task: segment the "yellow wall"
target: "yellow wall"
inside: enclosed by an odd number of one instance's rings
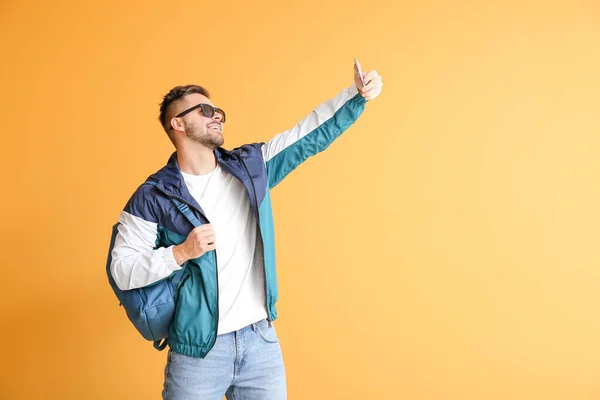
[[[7,1],[0,6],[0,112],[2,124],[2,251],[0,399],[158,399],[166,354],[154,351],[131,326],[107,284],[104,265],[110,230],[126,200],[141,181],[164,164],[173,149],[157,122],[158,103],[173,85],[195,83],[209,87],[216,104],[227,110],[226,147],[268,139],[352,82],[352,59],[357,56],[366,70],[377,69],[385,80],[384,91],[353,127],[325,153],[308,161],[273,191],[280,289],[278,328],[287,368],[290,399],[519,399],[600,399],[600,189],[600,23],[598,2],[554,1],[304,1],[291,3],[259,0],[251,2],[106,2],[65,1],[51,7],[45,2]]]

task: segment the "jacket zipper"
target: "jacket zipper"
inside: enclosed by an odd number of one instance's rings
[[[264,273],[265,295],[265,304],[267,312],[267,316],[268,326],[272,328],[272,322],[270,318],[270,313],[268,305],[267,287],[266,272],[266,268],[264,260],[264,242],[260,225],[260,216],[258,208],[258,203],[256,191],[254,184],[248,169],[242,157],[242,151],[240,148],[239,154],[239,158],[246,172],[251,183],[255,200],[257,220],[258,230],[260,236],[261,242],[263,245],[263,265]]]
[[[218,271],[217,254],[215,249],[214,253],[215,257],[215,273],[217,288],[216,294],[217,298],[216,304],[217,308],[217,320],[216,329],[214,332],[214,339],[206,352],[206,355],[213,348],[216,342],[216,338],[217,338],[220,314],[219,309],[219,290]],[[178,196],[174,195],[168,193],[157,185],[154,186],[167,196],[172,197],[193,208],[200,212],[208,222],[210,225],[210,222],[207,217],[194,206]],[[183,286],[181,284],[180,288]]]

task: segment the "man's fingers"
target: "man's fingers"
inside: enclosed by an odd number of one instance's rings
[[[201,238],[201,242],[205,244],[213,243],[216,241],[216,237],[215,234],[209,234],[211,235],[207,235]]]
[[[193,229],[199,232],[207,231],[208,230],[212,230],[212,224],[204,224],[200,226]]]
[[[370,92],[366,95],[364,95],[364,98],[367,100],[371,100],[379,96],[381,92],[381,89],[377,90],[375,90]]]
[[[362,92],[362,96],[366,98],[370,98],[375,96],[382,91],[381,90],[380,88],[373,88],[365,92]]]
[[[199,238],[203,238],[210,235],[214,235],[214,231],[211,226],[207,224],[208,225],[203,225],[194,229],[193,233]]]
[[[215,232],[211,230],[209,231],[205,231],[200,233],[199,236],[200,238],[204,238],[208,237],[215,236]]]
[[[365,73],[364,72],[363,78],[366,84],[368,85],[370,82],[371,81],[378,77],[380,78],[380,77],[376,70],[372,70]]]
[[[367,95],[372,93],[379,89],[375,86],[365,86],[361,91],[363,95]]]
[[[383,85],[381,77],[377,75],[378,76],[372,77],[368,82],[366,78],[364,81],[368,83],[363,87],[361,91],[364,93],[366,93]]]

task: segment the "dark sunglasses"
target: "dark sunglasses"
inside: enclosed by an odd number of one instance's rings
[[[187,114],[196,109],[200,108],[202,113],[205,117],[212,118],[216,112],[221,115],[221,122],[226,122],[226,114],[222,109],[214,107],[209,104],[200,103],[182,112],[175,116],[175,118],[181,117]],[[172,127],[169,129],[173,129]]]

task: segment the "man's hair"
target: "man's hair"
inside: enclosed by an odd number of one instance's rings
[[[160,107],[159,121],[167,133],[169,133],[170,121],[166,121],[167,116],[167,112],[171,104],[189,94],[196,93],[203,95],[209,99],[209,94],[207,90],[201,86],[195,85],[187,85],[185,86],[177,86],[171,89],[164,97]]]

